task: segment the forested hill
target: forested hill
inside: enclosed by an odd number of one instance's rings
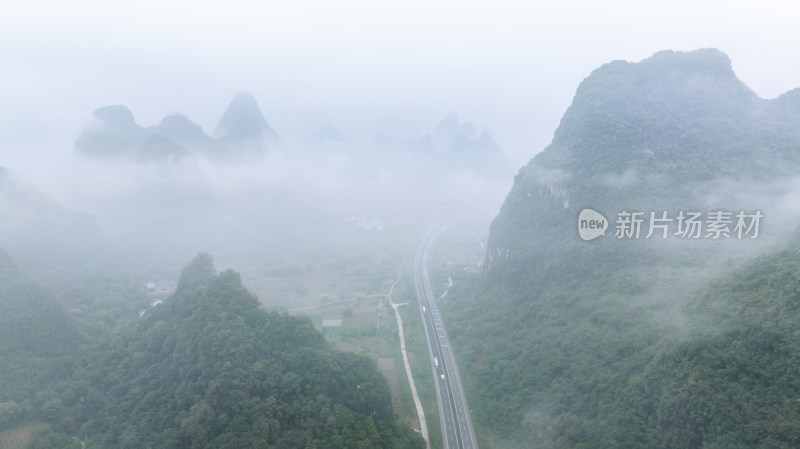
[[[761,99],[736,78],[727,55],[708,49],[685,53],[664,51],[638,63],[616,61],[600,67],[581,83],[549,146],[523,167],[491,227],[483,273],[467,285],[453,287],[443,308],[455,346],[459,348],[469,398],[483,443],[491,447],[577,448],[796,447],[800,441],[798,407],[798,363],[796,274],[798,237],[789,231],[800,223],[793,203],[795,180],[800,173],[800,107],[796,90],[773,100]],[[601,213],[609,225],[605,235],[583,242],[578,233],[578,214],[586,207]],[[704,226],[699,239],[679,233],[677,218],[680,211],[700,211]],[[623,211],[644,213],[640,236],[614,234]],[[735,235],[736,213],[763,214],[759,235]],[[707,236],[709,212],[731,212],[728,238]],[[668,215],[667,230],[647,238],[651,212]],[[780,252],[752,263],[755,254]]]
[[[6,251],[0,248],[0,320],[0,349],[4,356],[26,354],[41,356],[50,356],[70,351],[84,341],[74,323],[50,292],[39,285],[19,268]]]
[[[8,254],[0,247],[0,428],[21,411],[14,404],[21,404],[24,400],[33,398],[42,383],[50,382],[57,373],[55,369],[63,359],[77,352],[86,339],[74,322],[50,291],[40,285],[18,267]]]
[[[542,249],[554,248],[560,254],[564,244],[577,243],[577,213],[586,206],[599,211],[614,222],[614,214],[625,208],[644,211],[723,208],[764,207],[770,205],[751,197],[768,190],[769,195],[785,193],[775,179],[796,176],[800,171],[800,96],[797,89],[772,100],[761,99],[737,78],[726,55],[712,48],[685,53],[664,51],[638,63],[616,61],[603,65],[581,83],[550,144],[519,171],[499,215],[493,222],[486,263],[490,267],[514,257],[523,265],[540,256]]]
[[[84,440],[87,448],[277,448],[300,447],[339,448],[424,448],[424,440],[393,415],[388,387],[373,361],[367,357],[333,350],[309,320],[265,311],[257,299],[243,288],[238,274],[230,270],[217,274],[209,255],[200,255],[183,270],[176,294],[148,311],[138,322],[101,345],[90,348],[74,364],[73,375],[37,395],[39,417],[52,425],[54,430]]]

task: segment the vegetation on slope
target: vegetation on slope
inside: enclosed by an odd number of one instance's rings
[[[209,255],[200,255],[183,271],[176,293],[160,305],[149,310],[136,324],[113,335],[106,343],[90,346],[72,362],[72,374],[53,384],[43,386],[28,417],[49,422],[56,431],[84,439],[87,448],[186,448],[253,448],[280,447],[363,448],[370,447],[399,448],[424,446],[424,441],[392,413],[388,388],[373,360],[363,356],[332,350],[310,321],[263,310],[258,300],[243,288],[238,275],[230,270],[217,274]]]
[[[800,437],[800,394],[797,292],[798,236],[788,246],[776,224],[788,212],[759,196],[768,184],[772,194],[785,194],[777,184],[778,177],[800,172],[796,151],[800,138],[795,123],[797,95],[762,101],[737,80],[726,57],[713,49],[687,53],[663,52],[637,64],[615,62],[601,67],[582,83],[550,146],[521,170],[492,228],[482,275],[448,293],[449,305],[444,307],[450,333],[459,351],[471,403],[484,445],[495,447],[581,448],[797,447]],[[755,204],[771,220],[757,241],[727,240],[645,239],[647,220],[640,239],[618,239],[613,236],[617,211],[666,211],[674,218],[678,210],[749,209]],[[606,236],[588,243],[577,236],[577,212],[586,207],[602,212],[610,222]],[[747,264],[749,255],[765,249],[767,240],[787,249]],[[750,183],[735,184],[725,177],[743,175]]]

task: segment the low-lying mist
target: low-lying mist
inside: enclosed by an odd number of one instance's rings
[[[223,162],[195,153],[170,161],[145,162],[120,158],[112,159],[93,158],[73,151],[53,150],[54,160],[42,163],[17,156],[7,168],[11,174],[19,164],[21,175],[13,175],[16,182],[51,199],[68,213],[77,212],[96,224],[95,242],[104,254],[113,254],[113,258],[140,271],[155,270],[174,273],[198,251],[213,253],[222,266],[233,266],[242,271],[247,283],[248,272],[267,273],[288,265],[306,267],[316,264],[334,264],[346,258],[408,249],[418,234],[435,221],[450,216],[485,216],[498,210],[510,186],[511,177],[489,177],[476,174],[472,169],[454,168],[459,162],[420,157],[412,149],[378,143],[339,143],[335,145],[302,146],[274,145],[262,153]],[[15,239],[10,252],[24,252],[68,215],[42,218],[47,222],[39,232],[6,236],[0,245],[8,245],[7,239]],[[71,227],[60,241],[67,244],[75,236]],[[21,211],[7,206],[0,210],[8,217]],[[25,175],[38,166],[36,181],[27,180]],[[82,242],[69,248],[87,248],[91,245]],[[46,249],[35,257],[48,257]],[[41,172],[52,173],[43,178]]]

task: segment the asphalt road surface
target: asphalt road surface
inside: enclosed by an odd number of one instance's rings
[[[431,367],[434,375],[444,446],[448,449],[464,448],[471,449],[478,447],[457,365],[448,340],[444,324],[439,313],[435,297],[428,278],[427,265],[429,248],[438,235],[446,228],[447,223],[435,226],[428,231],[419,244],[414,260],[414,279],[431,360]]]

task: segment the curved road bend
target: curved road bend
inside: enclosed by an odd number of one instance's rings
[[[478,449],[468,407],[457,367],[437,305],[427,273],[427,262],[429,248],[438,235],[446,228],[449,223],[433,226],[422,239],[416,251],[413,271],[419,306],[431,358],[431,366],[434,378],[444,446],[447,449]]]

